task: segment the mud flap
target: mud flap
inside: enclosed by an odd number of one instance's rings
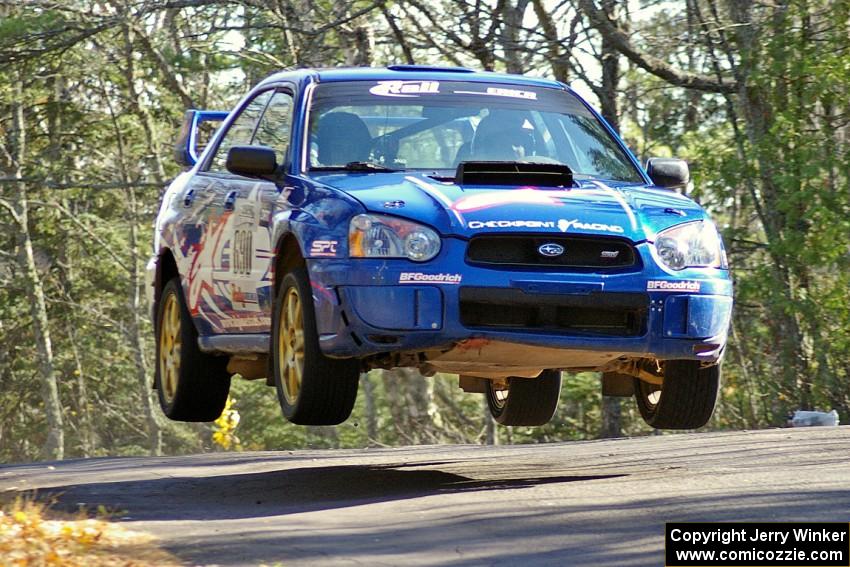
[[[605,372],[602,376],[602,395],[616,397],[631,397],[634,393],[634,378],[628,375],[614,372]]]

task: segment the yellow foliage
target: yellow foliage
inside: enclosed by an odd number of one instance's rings
[[[173,567],[179,564],[177,560],[153,546],[149,535],[131,531],[106,521],[79,516],[74,519],[53,519],[44,505],[28,500],[20,499],[0,510],[0,563],[4,567],[34,567],[49,566],[72,567],[150,567],[154,566]]]
[[[221,415],[214,423],[212,438],[213,442],[226,450],[234,449],[241,450],[241,442],[235,434],[235,430],[240,422],[240,416],[237,410],[233,407],[236,401],[229,396]]]

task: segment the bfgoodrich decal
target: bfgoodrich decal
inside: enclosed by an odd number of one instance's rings
[[[459,284],[463,278],[461,274],[442,273],[436,274],[430,274],[419,272],[401,272],[399,278],[399,284],[421,283],[444,284]]]
[[[701,289],[701,283],[698,281],[690,281],[692,280],[680,281],[654,280],[649,280],[647,283],[647,291],[668,291],[691,292],[699,292]]]

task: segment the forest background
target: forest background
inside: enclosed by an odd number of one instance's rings
[[[299,67],[405,63],[451,65],[556,78],[584,93],[622,135],[638,157],[675,156],[689,160],[694,178],[691,194],[713,214],[723,233],[735,276],[736,307],[719,406],[708,428],[735,429],[782,426],[793,409],[836,409],[844,420],[850,418],[850,237],[850,2],[822,0],[150,0],[0,0],[0,462],[109,455],[170,454],[208,450],[279,449],[435,443],[519,443],[649,434],[632,401],[601,397],[598,374],[566,375],[558,412],[549,426],[534,428],[496,428],[481,397],[461,392],[452,376],[424,378],[407,371],[375,371],[363,376],[355,413],[345,424],[331,428],[302,428],[283,421],[273,391],[262,383],[235,379],[227,412],[216,424],[168,423],[150,393],[153,341],[142,285],[160,192],[180,168],[171,158],[172,145],[185,108],[229,109],[252,85],[274,71]]]

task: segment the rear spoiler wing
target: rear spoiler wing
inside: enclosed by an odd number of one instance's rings
[[[230,112],[225,111],[219,111],[191,109],[185,111],[183,123],[174,146],[174,157],[178,164],[187,167],[194,166],[203,150],[203,145],[199,146],[200,141],[199,130],[204,123],[219,123],[226,119]],[[212,133],[204,141],[204,146],[212,137]]]

